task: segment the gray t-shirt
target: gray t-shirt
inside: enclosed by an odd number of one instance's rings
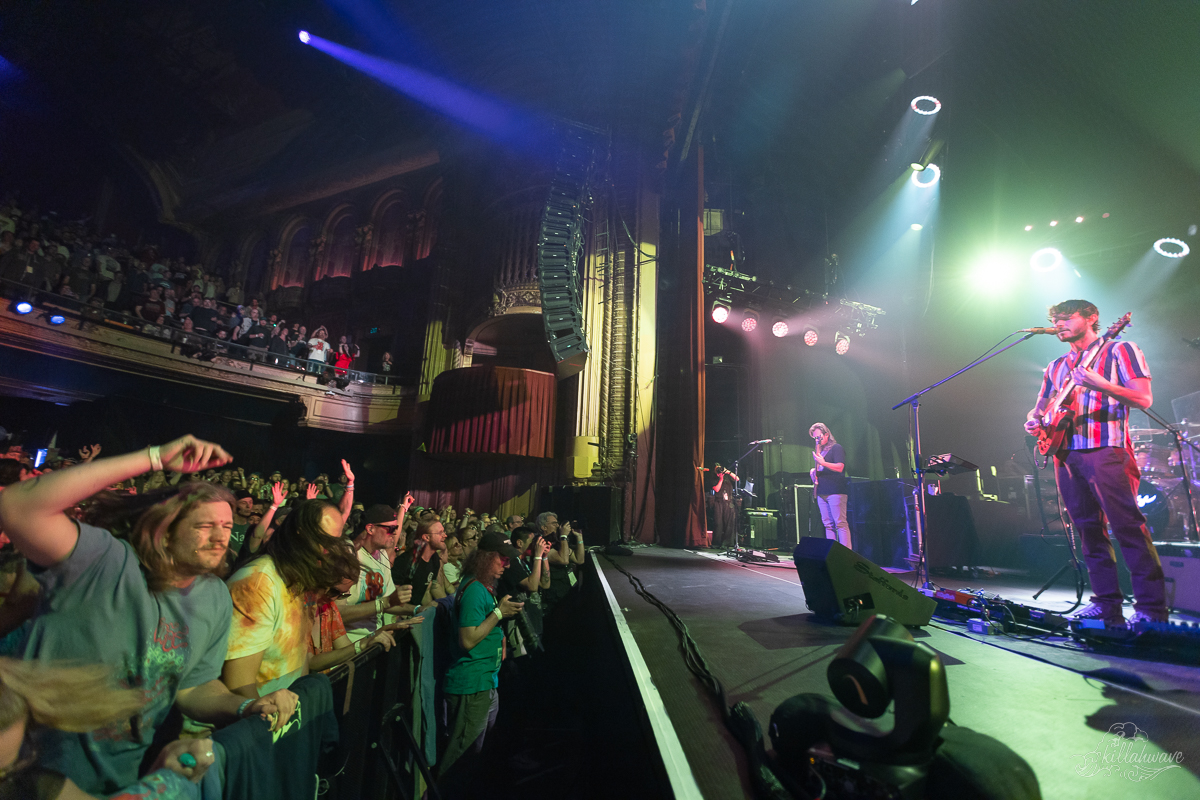
[[[233,607],[224,582],[213,576],[200,576],[187,589],[151,593],[133,547],[102,529],[81,523],[78,543],[67,560],[47,569],[30,569],[45,590],[37,615],[33,620],[23,658],[30,660],[69,660],[82,664],[103,663],[111,666],[120,685],[144,689],[148,703],[139,715],[82,735],[43,729],[36,736],[40,765],[65,773],[85,792],[107,795],[135,782],[142,759],[179,692],[219,678],[225,657]]]

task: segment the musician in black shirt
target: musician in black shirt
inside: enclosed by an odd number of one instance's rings
[[[815,485],[815,494],[827,537],[835,540],[847,547],[853,547],[847,517],[849,479],[846,474],[846,459],[844,449],[836,441],[826,425],[822,423],[814,423],[808,432],[814,440],[814,459],[816,463],[810,474]]]

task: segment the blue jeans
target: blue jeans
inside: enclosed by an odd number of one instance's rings
[[[817,495],[817,502],[823,524],[826,530],[826,538],[834,539],[846,547],[852,549],[851,533],[848,525],[847,516],[848,494],[835,494],[826,496]]]

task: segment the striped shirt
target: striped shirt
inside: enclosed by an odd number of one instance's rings
[[[1073,403],[1076,413],[1072,430],[1065,443],[1065,449],[1077,450],[1101,447],[1128,447],[1130,442],[1127,430],[1129,406],[1105,394],[1080,386],[1073,392]],[[1136,344],[1126,341],[1111,341],[1103,345],[1091,368],[1111,382],[1125,387],[1132,379],[1152,377],[1143,354]],[[1072,350],[1049,364],[1045,370],[1039,399],[1048,401],[1066,381],[1070,373],[1080,362],[1083,355]]]

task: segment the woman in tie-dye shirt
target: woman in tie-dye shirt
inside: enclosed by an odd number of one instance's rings
[[[334,505],[316,499],[298,504],[260,553],[228,579],[234,609],[222,679],[231,691],[254,698],[279,688],[285,688],[307,672],[309,650],[308,645],[314,614],[314,603],[343,581],[357,579],[360,566],[351,543],[341,538],[342,514]]]

